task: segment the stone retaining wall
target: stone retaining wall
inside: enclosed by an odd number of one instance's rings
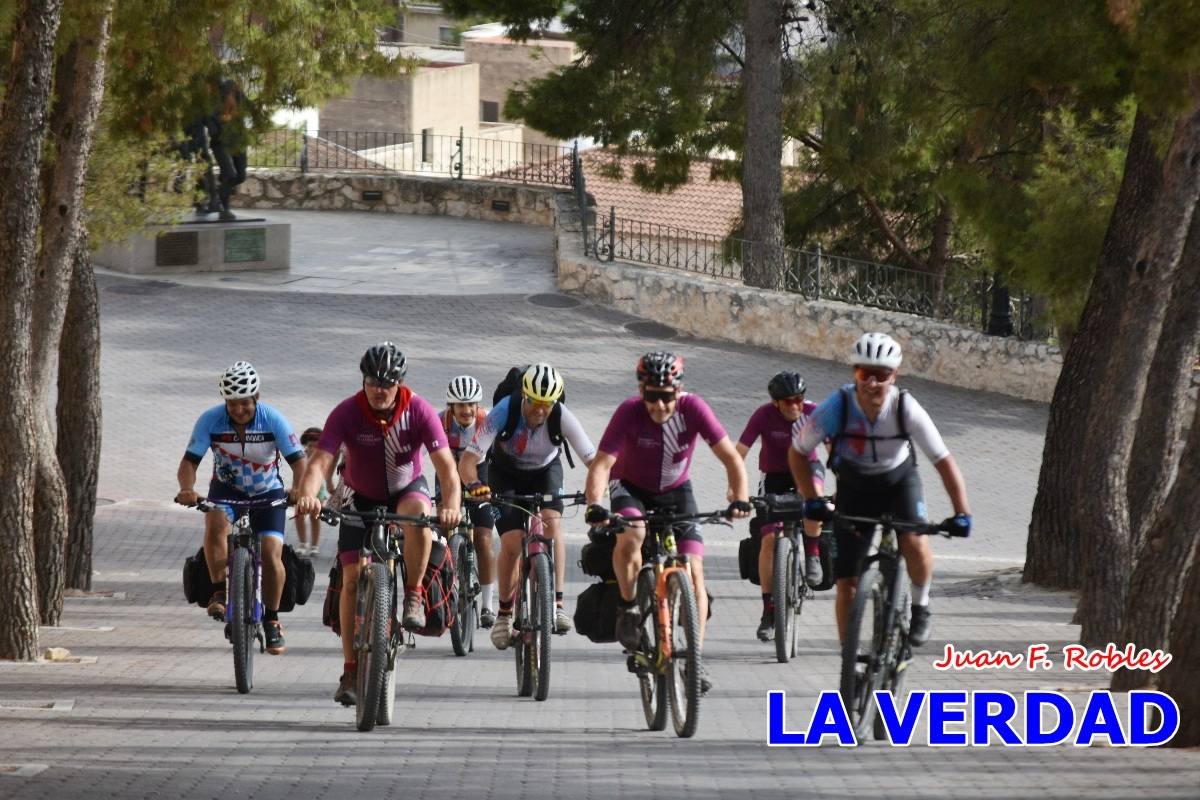
[[[1063,363],[1058,346],[991,336],[921,317],[849,305],[834,301],[809,301],[798,295],[750,288],[738,283],[702,277],[686,272],[638,266],[620,262],[600,262],[582,254],[579,215],[573,196],[559,194],[557,235],[558,285],[560,290],[703,337],[722,339],[841,362],[864,331],[879,330],[893,334],[904,348],[904,372],[908,374],[974,390],[992,391],[1029,400],[1049,402]]]
[[[457,180],[447,178],[341,172],[302,173],[296,170],[252,170],[233,198],[233,204],[241,209],[267,208],[368,211],[448,216],[495,221],[505,221],[548,227],[553,226],[555,188],[489,181]],[[363,200],[363,191],[380,193],[379,200]]]

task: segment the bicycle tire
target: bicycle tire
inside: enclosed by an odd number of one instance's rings
[[[531,558],[533,568],[531,584],[533,591],[529,608],[533,611],[532,626],[533,634],[530,638],[531,658],[531,673],[534,679],[534,699],[542,702],[549,696],[551,668],[551,644],[555,629],[555,592],[549,557],[544,553],[536,553]]]
[[[362,604],[362,630],[356,631],[357,659],[356,686],[358,698],[356,706],[356,723],[359,731],[368,732],[376,725],[388,659],[392,595],[387,564],[372,561],[360,574],[358,602]]]
[[[534,688],[533,662],[526,634],[529,626],[530,610],[530,577],[523,566],[518,599],[514,605],[513,623],[515,636],[512,642],[517,675],[518,697],[528,697],[533,694]]]
[[[229,584],[227,596],[231,607],[229,614],[236,686],[239,693],[244,694],[249,693],[253,686],[253,669],[255,636],[254,609],[255,595],[253,587],[254,567],[250,552],[246,547],[235,547],[229,568]]]
[[[857,740],[861,743],[871,729],[875,714],[874,693],[881,686],[884,643],[886,635],[886,601],[884,577],[877,567],[871,565],[860,577],[843,645],[840,693]]]
[[[774,552],[774,574],[772,600],[774,604],[775,624],[774,634],[776,655],[779,663],[787,663],[795,654],[795,644],[794,637],[796,618],[796,609],[794,604],[796,596],[795,571],[796,548],[793,540],[790,536],[776,537]]]
[[[667,598],[670,617],[669,631],[672,638],[672,655],[668,681],[670,689],[670,704],[673,726],[677,736],[681,738],[691,738],[698,728],[701,694],[701,661],[699,623],[695,595],[687,571],[674,571],[667,576]]]
[[[903,557],[899,557],[895,572],[891,577],[892,595],[896,600],[891,609],[887,652],[883,664],[883,673],[880,689],[890,693],[898,699],[902,696],[904,682],[907,675],[907,665],[904,659],[904,653],[907,648],[907,629],[908,593],[904,587],[907,574],[904,565]],[[880,717],[877,713],[873,726],[873,735],[876,741],[887,740],[887,732]]]
[[[391,667],[385,669],[384,678],[378,709],[376,715],[376,726],[389,726],[393,720],[394,714],[395,695],[396,687],[394,662]]]
[[[640,695],[647,728],[653,731],[665,730],[668,712],[667,678],[665,674],[644,668],[638,675]],[[656,577],[652,568],[644,568],[638,571],[636,594],[639,609],[643,616],[643,639],[647,653],[657,656],[659,649],[658,627],[656,623]]]
[[[467,541],[463,535],[455,533],[450,542],[453,555],[458,586],[457,604],[455,610],[455,619],[450,631],[453,650],[456,656],[463,657],[469,654],[473,649],[474,612],[470,590],[471,584],[470,571],[471,567]]]

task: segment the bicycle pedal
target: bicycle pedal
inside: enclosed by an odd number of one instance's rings
[[[636,657],[630,654],[627,658],[627,668],[630,673],[639,674],[641,670],[637,663]]]

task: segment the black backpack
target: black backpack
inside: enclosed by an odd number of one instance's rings
[[[871,442],[872,450],[874,454],[874,442],[879,441],[902,439],[908,443],[909,451],[915,462],[916,453],[904,419],[905,401],[908,391],[900,388],[897,403],[897,421],[900,433],[894,436],[878,436],[846,433],[846,427],[848,419],[851,394],[849,390],[842,388],[838,390],[841,395],[841,421],[838,431],[828,437],[829,441],[828,449],[829,453],[826,463],[827,468],[837,474],[839,465],[837,458],[837,446],[841,438],[847,438],[858,439]]]
[[[315,570],[309,558],[300,556],[291,545],[285,544],[282,553],[282,558],[285,574],[285,581],[278,610],[285,613],[294,610],[296,605],[304,605],[311,595],[315,582]]]
[[[492,402],[493,408],[504,398],[509,398],[505,424],[495,437],[499,441],[508,441],[514,434],[518,425],[522,396],[522,378],[529,365],[511,367],[505,377],[494,390]],[[562,435],[561,424],[562,408],[566,401],[565,390],[552,409],[546,423],[550,441],[562,450],[570,467],[574,468],[570,447]],[[493,448],[493,455],[499,453],[498,448]]]
[[[193,603],[201,607],[206,607],[213,594],[215,587],[210,578],[203,547],[201,547],[194,556],[186,557],[183,569],[183,585],[185,598],[188,603]]]

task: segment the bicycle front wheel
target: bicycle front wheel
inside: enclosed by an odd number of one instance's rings
[[[797,582],[796,562],[798,557],[794,540],[789,536],[776,538],[774,553],[773,601],[775,610],[775,645],[777,660],[781,663],[787,663],[791,657],[795,657],[795,643],[796,621],[798,610],[798,597],[802,597]]]
[[[531,638],[531,590],[532,576],[523,573],[517,599],[514,605],[512,647],[514,651],[518,692],[519,697],[528,697],[533,694],[535,681],[535,665],[532,659],[532,647],[529,642]]]
[[[551,658],[551,643],[554,631],[555,617],[555,592],[549,557],[544,553],[537,553],[532,556],[530,611],[532,635],[529,639],[531,648],[531,672],[534,678],[534,699],[541,701],[548,698],[550,686]]]
[[[871,566],[859,578],[856,594],[843,645],[840,693],[858,741],[862,742],[871,730],[875,714],[874,693],[882,684],[887,634],[887,593],[884,577],[877,567]]]
[[[637,673],[644,716],[648,730],[660,731],[665,729],[668,710],[667,674],[645,667],[640,667]],[[656,656],[660,651],[656,611],[657,604],[655,572],[650,568],[643,568],[638,573],[636,595],[639,609],[643,617],[643,630],[642,641],[647,653]]]
[[[464,535],[457,534],[451,538],[450,544],[454,559],[457,579],[457,600],[454,623],[451,627],[451,643],[456,656],[465,656],[473,651],[473,637],[476,621],[474,587],[478,585],[478,577],[474,574],[475,568],[470,545]]]
[[[678,737],[688,738],[694,735],[698,725],[701,694],[701,651],[698,613],[692,584],[688,572],[680,570],[669,573],[667,580],[667,598],[669,613],[669,631],[672,643],[672,653],[668,679],[673,727]]]
[[[228,568],[229,582],[227,597],[231,607],[228,617],[230,621],[230,633],[233,649],[235,680],[238,692],[244,694],[250,692],[253,686],[253,666],[256,625],[254,621],[255,594],[254,589],[254,567],[250,552],[245,547],[234,547]]]
[[[361,613],[355,615],[361,626],[356,632],[356,656],[357,662],[356,685],[358,700],[356,707],[356,721],[358,730],[365,732],[372,730],[376,723],[383,691],[387,666],[392,613],[392,595],[387,564],[374,562],[360,572],[357,602]]]

